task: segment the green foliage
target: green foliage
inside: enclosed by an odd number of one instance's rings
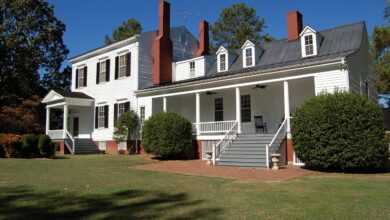
[[[22,142],[21,147],[21,156],[30,158],[33,157],[40,155],[40,151],[38,147],[38,136],[34,134],[25,134],[27,135],[23,135],[21,141]]]
[[[261,35],[265,25],[264,19],[257,16],[255,9],[250,7],[243,3],[239,3],[231,6],[231,7],[223,9],[218,19],[211,27],[211,31],[213,43],[216,47],[223,45],[230,49],[237,49],[241,47],[246,40],[250,40],[255,43],[258,43],[262,40],[271,40],[272,38],[266,35]]]
[[[71,80],[71,76],[72,70],[70,66],[66,66],[62,71],[56,71],[46,74],[43,78],[41,83],[43,87],[46,91],[54,90],[59,91],[70,92]]]
[[[300,107],[293,116],[292,125],[292,133],[295,151],[300,159],[309,167],[317,169],[353,170],[360,169],[379,168],[385,165],[388,157],[388,150],[384,138],[385,136],[382,112],[377,104],[362,96],[355,94],[337,92],[334,94],[325,94],[311,98]]]
[[[20,0],[16,1],[0,0],[0,106],[8,105],[16,102],[20,98],[27,98],[34,94],[40,94],[45,93],[40,84],[40,74],[45,74],[57,71],[59,70],[64,59],[66,58],[68,51],[63,41],[62,37],[65,30],[65,25],[54,16],[53,8],[50,4],[43,0]]]
[[[118,119],[115,125],[114,138],[117,142],[121,142],[131,140],[137,135],[137,133],[139,125],[139,120],[138,116],[135,112],[131,110],[122,114]]]
[[[390,54],[389,50],[390,46],[390,26],[385,26],[383,27],[375,27],[374,32],[372,38],[372,53],[374,57],[374,70],[376,74],[377,72],[378,77],[377,84],[378,90],[381,92],[390,92]]]
[[[142,32],[142,27],[140,23],[135,19],[131,18],[124,22],[118,27],[114,30],[111,37],[107,36],[105,38],[105,44],[108,45],[131,37]]]
[[[53,142],[51,140],[49,136],[42,134],[43,135],[39,135],[38,143],[38,147],[40,151],[40,154],[45,157],[51,158],[51,157],[55,156],[55,146]]]
[[[175,113],[159,113],[154,115],[146,121],[145,121],[142,132],[142,138],[144,150],[148,153],[151,153],[164,159],[177,158],[192,158],[194,155],[194,150],[192,144],[192,124],[188,120],[181,116]]]

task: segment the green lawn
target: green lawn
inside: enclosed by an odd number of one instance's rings
[[[28,160],[18,159],[0,159],[0,219],[73,219],[77,218],[90,219],[193,219],[383,219],[390,219],[390,174],[366,175],[354,175],[328,174],[306,177],[285,182],[273,183],[255,183],[241,182],[217,178],[199,177],[136,170],[131,167],[146,162],[140,156],[102,156],[75,156],[68,159],[45,160],[39,159]]]

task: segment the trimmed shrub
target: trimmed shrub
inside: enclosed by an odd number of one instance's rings
[[[22,136],[21,152],[21,156],[24,157],[28,157],[30,158],[33,157],[41,155],[38,147],[38,137],[34,134],[27,134]]]
[[[148,153],[150,153],[165,159],[193,158],[194,154],[194,150],[192,144],[192,125],[190,121],[183,117],[175,113],[169,112],[171,113],[159,113],[153,116],[148,120],[144,124],[142,134],[142,138],[144,150]]]
[[[339,92],[333,94],[325,94],[318,96],[312,98],[303,104],[295,113],[292,120],[292,134],[295,151],[298,157],[304,162],[307,167],[318,169],[335,170],[348,170],[352,171],[365,169],[380,168],[386,164],[388,157],[388,147],[385,142],[385,138],[383,118],[382,112],[377,104],[362,96],[355,94]]]
[[[19,154],[21,146],[21,137],[20,135],[12,134],[0,134],[0,157],[4,158],[8,158],[17,156]]]
[[[38,147],[42,156],[50,158],[55,156],[55,146],[53,142],[51,140],[49,136],[43,134],[39,135],[38,146]]]

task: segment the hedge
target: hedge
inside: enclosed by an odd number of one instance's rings
[[[194,149],[192,143],[192,125],[190,121],[183,117],[175,113],[170,112],[168,113],[159,113],[153,116],[145,122],[142,131],[142,141],[144,149],[147,153],[153,154],[164,159],[194,158]]]
[[[22,136],[14,134],[0,134],[0,157],[4,158],[17,157],[33,158],[36,157],[47,157],[51,158],[55,156],[55,149],[56,151],[55,145],[47,135],[26,134]]]
[[[304,103],[301,107],[296,110],[292,120],[292,133],[295,152],[300,159],[304,162],[306,166],[317,169],[336,170],[356,170],[378,168],[384,167],[388,159],[388,148],[385,141],[385,136],[383,118],[382,112],[377,104],[365,97],[355,94],[340,92],[333,94],[323,94],[312,98]]]

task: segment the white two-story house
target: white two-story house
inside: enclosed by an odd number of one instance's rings
[[[126,144],[113,141],[114,123],[121,114],[131,109],[138,113],[142,121],[159,112],[176,112],[190,120],[194,126],[194,140],[199,158],[205,158],[207,151],[211,153],[214,164],[221,165],[252,166],[268,167],[271,152],[279,152],[285,162],[299,164],[299,159],[295,157],[292,143],[290,117],[293,113],[306,99],[324,92],[344,91],[358,93],[376,99],[376,92],[373,86],[373,76],[369,69],[368,40],[365,24],[361,22],[345,25],[324,30],[317,30],[309,26],[303,26],[302,16],[298,11],[289,12],[287,16],[287,38],[270,42],[255,43],[249,39],[238,49],[232,50],[221,45],[216,52],[210,53],[209,48],[208,23],[203,20],[199,26],[199,36],[197,40],[185,27],[170,28],[170,4],[164,1],[159,2],[159,26],[158,31],[145,32],[128,39],[90,51],[70,59],[72,66],[72,81],[71,94],[53,90],[42,100],[47,106],[46,132],[51,138],[60,142],[63,150],[72,153],[97,152],[97,151],[116,152],[126,149]],[[52,111],[60,110],[63,118],[62,126],[58,129],[51,128]]]

